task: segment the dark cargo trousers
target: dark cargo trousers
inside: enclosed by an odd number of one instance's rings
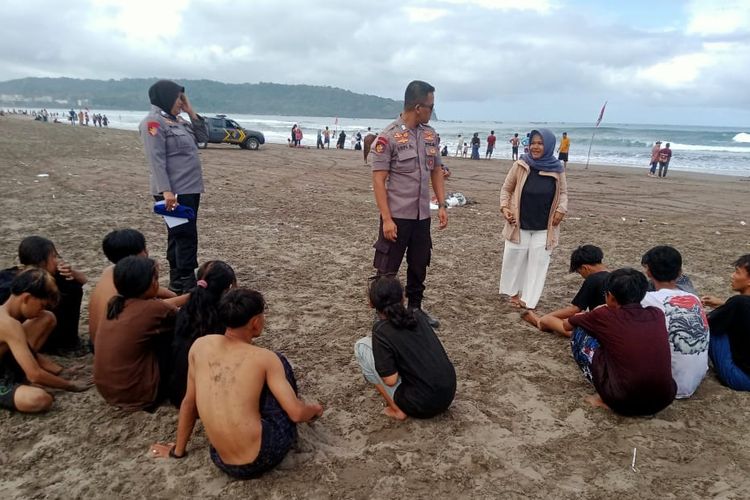
[[[197,218],[178,226],[168,228],[167,251],[167,257],[170,267],[170,281],[169,288],[178,293],[186,293],[195,286],[196,282],[194,271],[198,267],[197,256],[198,244],[197,217],[200,200],[200,194],[178,194],[177,199],[179,204],[193,209]],[[163,200],[163,196],[153,196],[158,201]]]
[[[407,264],[407,278],[405,292],[409,307],[421,308],[422,301],[425,288],[424,283],[426,278],[427,268],[430,264],[432,244],[430,230],[431,219],[415,220],[394,218],[393,220],[397,227],[397,240],[393,242],[385,239],[383,232],[383,222],[381,217],[379,228],[379,236],[374,246],[375,250],[374,265],[378,275],[396,276],[398,272],[405,253]]]

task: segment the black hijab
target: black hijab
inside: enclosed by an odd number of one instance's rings
[[[183,87],[172,81],[168,80],[159,80],[149,88],[149,97],[151,104],[155,105],[171,116],[172,111],[171,111],[179,94],[185,91]]]

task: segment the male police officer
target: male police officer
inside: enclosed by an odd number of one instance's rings
[[[379,238],[374,246],[375,250],[374,265],[379,275],[397,275],[405,252],[407,261],[407,281],[405,290],[409,307],[421,309],[427,268],[430,262],[432,243],[430,232],[430,180],[439,203],[439,229],[444,229],[448,222],[445,199],[442,163],[437,144],[435,130],[427,124],[431,117],[434,105],[434,87],[423,81],[412,81],[405,90],[404,109],[399,118],[383,130],[376,140],[373,149],[372,173],[374,194],[380,214]],[[439,326],[438,321],[428,315],[431,325]]]
[[[151,110],[139,127],[150,169],[151,192],[157,200],[164,199],[167,211],[171,211],[178,204],[190,207],[195,211],[196,218],[183,224],[168,228],[167,260],[170,266],[170,289],[177,293],[186,293],[196,285],[194,270],[198,266],[197,259],[198,238],[196,222],[201,193],[204,189],[201,164],[196,143],[209,141],[204,119],[193,110],[183,87],[172,81],[160,80],[149,88],[149,97],[152,105]],[[190,116],[190,124],[178,116],[183,111]]]

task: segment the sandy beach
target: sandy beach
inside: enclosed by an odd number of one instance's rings
[[[232,481],[210,463],[204,431],[197,425],[185,460],[155,460],[147,455],[151,442],[174,440],[178,412],[165,405],[155,413],[124,413],[107,406],[94,388],[83,394],[58,392],[52,412],[31,417],[0,410],[0,495],[4,498],[177,498],[181,497],[304,498],[741,498],[750,497],[750,395],[723,388],[711,371],[692,399],[676,402],[653,418],[624,418],[586,405],[583,399],[594,392],[578,371],[566,340],[532,330],[498,294],[497,288],[502,254],[500,187],[512,162],[445,159],[452,171],[446,190],[464,193],[474,204],[450,209],[448,229],[433,232],[434,249],[424,305],[443,322],[438,333],[457,370],[459,391],[449,412],[429,421],[394,422],[382,415],[382,400],[362,377],[353,358],[352,343],[369,333],[372,316],[365,297],[379,218],[370,186],[370,174],[359,151],[296,149],[266,144],[258,152],[213,145],[201,153],[208,192],[201,200],[199,260],[224,259],[236,269],[240,285],[263,291],[269,305],[266,331],[257,344],[286,353],[295,368],[302,396],[323,403],[326,414],[316,422],[299,426],[299,443],[276,471],[250,482]],[[0,244],[0,267],[15,265],[18,242],[34,233],[51,238],[64,258],[89,276],[87,295],[107,262],[101,251],[101,238],[113,228],[134,227],[145,233],[150,253],[166,271],[164,223],[151,213],[147,168],[139,138],[135,132],[35,122],[28,118],[0,117],[0,211],[3,217]],[[602,246],[609,267],[639,267],[642,252],[657,244],[671,244],[683,252],[684,268],[700,293],[728,297],[732,261],[750,250],[750,210],[748,179],[672,172],[663,180],[646,177],[647,170],[568,164],[569,208],[538,310],[545,312],[568,303],[581,283],[579,276],[567,272],[570,250],[585,242]],[[84,306],[80,331],[85,339],[87,312]],[[637,472],[630,470],[634,447],[637,451]]]

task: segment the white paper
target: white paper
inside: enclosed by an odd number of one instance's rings
[[[185,218],[174,217],[170,216],[163,216],[165,222],[169,228],[171,228],[179,226],[188,222],[189,222],[189,220]]]

